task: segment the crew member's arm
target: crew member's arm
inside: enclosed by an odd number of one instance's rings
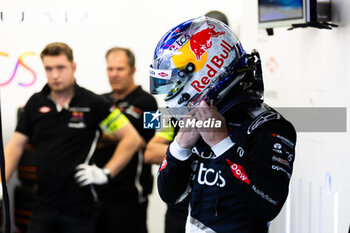
[[[108,183],[108,179],[114,177],[120,173],[127,165],[130,161],[136,152],[144,147],[144,141],[130,122],[125,115],[121,113],[117,108],[105,119],[100,123],[101,129],[106,133],[113,135],[115,139],[118,143],[112,157],[110,159],[103,168],[100,168],[95,165],[81,164],[76,167],[77,171],[75,177],[78,183],[82,186],[92,184],[96,184],[100,185]]]
[[[24,148],[28,141],[28,137],[24,134],[17,132],[15,132],[10,140],[6,146],[4,150],[5,158],[5,169],[6,181],[8,181],[16,169],[24,150]]]
[[[25,148],[25,147],[29,140],[32,131],[31,127],[32,125],[29,120],[28,113],[29,110],[33,109],[32,104],[33,96],[28,101],[23,110],[19,111],[19,117],[15,131],[9,141],[6,145],[4,149],[5,169],[5,178],[7,182],[10,179],[13,173],[17,168],[19,162]],[[1,194],[2,197],[2,188],[0,188]],[[0,178],[0,184],[1,182],[1,176]]]
[[[126,124],[113,133],[113,134],[118,142],[118,144],[111,159],[107,163],[104,168],[108,168],[111,172],[111,177],[114,177],[122,171],[130,161],[136,152],[144,147],[144,141],[130,122],[128,121]]]
[[[156,164],[160,165],[163,160],[170,142],[164,138],[157,135],[155,135],[147,144],[144,154],[144,162],[148,164]]]
[[[146,148],[144,154],[144,162],[148,164],[156,164],[160,165],[163,160],[169,145],[173,140],[174,138],[175,131],[174,127],[170,126],[168,128],[164,128],[159,132],[157,132],[155,136],[153,136],[151,140],[147,143]]]
[[[101,137],[97,145],[97,148],[102,148],[107,146],[116,145],[118,144],[118,142],[113,134],[106,133],[102,133]]]

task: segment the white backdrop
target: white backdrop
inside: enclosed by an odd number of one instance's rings
[[[127,46],[135,52],[137,61],[136,82],[148,90],[148,69],[156,44],[165,32],[183,21],[203,14],[214,9],[222,11],[228,16],[231,28],[238,34],[246,51],[256,48],[260,51],[263,61],[264,76],[267,102],[274,107],[348,107],[350,98],[349,91],[349,80],[350,48],[348,44],[350,19],[348,15],[349,0],[333,0],[333,12],[335,20],[341,27],[332,30],[302,29],[287,31],[286,28],[276,29],[274,36],[268,37],[264,30],[257,30],[257,1],[231,0],[191,0],[163,1],[159,0],[139,1],[134,0],[124,1],[103,0],[99,1],[67,0],[62,1],[34,0],[26,1],[0,0],[0,87],[4,144],[6,144],[15,127],[16,113],[17,107],[24,104],[30,95],[42,88],[46,81],[39,55],[43,47],[48,43],[55,41],[67,42],[74,50],[77,67],[76,78],[79,84],[98,93],[102,93],[110,90],[106,75],[104,57],[106,50],[113,46]],[[350,196],[349,173],[347,166],[349,150],[346,145],[350,138],[348,133],[299,133],[294,173],[292,179],[289,209],[285,208],[272,224],[271,231],[276,233],[285,232],[316,232],[335,233],[346,232],[349,226],[350,202],[346,198]],[[163,233],[165,206],[158,197],[155,186],[150,202],[148,225],[151,233]],[[28,67],[20,65],[11,81],[18,58]],[[20,83],[29,84],[34,81],[32,85],[20,87]],[[154,175],[157,169],[154,165]]]

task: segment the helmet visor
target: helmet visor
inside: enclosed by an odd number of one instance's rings
[[[150,68],[150,88],[151,94],[167,94],[169,98],[170,97],[175,96],[182,88],[187,82],[188,80],[188,76],[186,75],[180,77],[178,73],[178,69],[169,70],[165,70],[155,69],[151,67]]]
[[[161,70],[150,67],[150,88],[151,94],[165,94],[169,92],[174,84],[174,80],[172,78],[172,70]]]

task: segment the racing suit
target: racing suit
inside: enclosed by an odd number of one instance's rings
[[[172,150],[176,145],[176,141],[172,142],[159,169],[157,181],[160,196],[166,203],[175,203],[180,201],[188,194],[190,198],[190,209],[186,225],[186,232],[220,232],[259,233],[268,231],[267,223],[278,215],[286,199],[293,167],[296,136],[295,128],[277,112],[265,104],[258,104],[260,106],[240,108],[222,114],[226,121],[229,137],[220,142],[220,147],[211,148],[200,138],[192,149],[192,153],[185,157]]]

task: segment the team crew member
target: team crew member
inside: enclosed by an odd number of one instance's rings
[[[41,91],[32,95],[26,104],[20,117],[14,134],[5,148],[6,176],[8,180],[16,168],[28,139],[32,138],[36,148],[37,158],[38,202],[32,214],[28,233],[64,233],[80,233],[94,232],[96,214],[96,206],[93,186],[86,186],[90,184],[104,184],[108,182],[108,177],[114,177],[121,171],[131,158],[134,153],[143,145],[142,139],[127,118],[118,110],[111,112],[109,103],[99,96],[79,86],[76,82],[74,76],[76,64],[73,60],[73,53],[70,47],[66,43],[49,43],[40,54],[47,76],[47,83]],[[119,143],[112,158],[104,165],[103,169],[89,163],[101,131],[100,127],[111,134]]]
[[[160,131],[156,133],[156,134],[147,144],[145,152],[145,162],[147,163],[160,165],[163,160],[169,145],[173,140],[178,131],[178,127],[174,127],[170,124],[168,128],[164,128]],[[167,205],[167,209],[165,217],[165,233],[178,233],[185,232],[185,226],[186,220],[188,213],[188,197],[186,199],[176,204],[171,204],[171,203]]]
[[[102,232],[106,233],[113,232],[129,232],[142,233],[147,232],[147,227],[146,223],[147,217],[148,195],[152,192],[153,178],[151,172],[151,165],[144,164],[143,153],[144,152],[140,151],[134,154],[131,160],[124,170],[110,181],[108,185],[99,187],[97,190],[101,201],[101,210],[98,218],[98,222],[96,232]],[[134,53],[129,49],[118,47],[114,47],[106,52],[107,69],[107,73],[112,92],[103,94],[103,97],[113,104],[113,107],[120,110],[130,121],[146,142],[150,140],[154,134],[155,130],[147,129],[143,129],[143,113],[146,111],[157,111],[157,104],[154,97],[135,84],[134,77],[136,70]],[[105,136],[99,146],[94,157],[97,165],[102,166],[113,154],[116,144],[114,143],[109,143]]]
[[[294,159],[296,133],[292,124],[263,102],[263,86],[260,57],[256,50],[247,55],[237,38],[226,25],[217,20],[207,17],[200,17],[183,23],[168,32],[157,45],[151,70],[151,92],[156,93],[168,93],[165,102],[174,116],[185,113],[180,119],[183,123],[173,142],[169,146],[164,159],[159,169],[158,180],[158,188],[161,198],[168,203],[177,203],[190,193],[190,210],[186,225],[186,232],[222,232],[259,233],[268,231],[267,223],[278,215],[287,197]]]

